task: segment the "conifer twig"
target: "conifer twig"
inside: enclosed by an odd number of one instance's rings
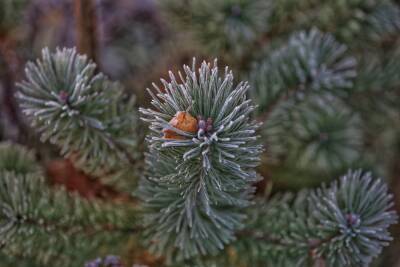
[[[96,6],[93,0],[74,0],[74,9],[76,21],[77,44],[77,48],[80,53],[85,54],[95,62],[99,65],[98,56],[98,40],[97,33],[98,35],[97,22]]]

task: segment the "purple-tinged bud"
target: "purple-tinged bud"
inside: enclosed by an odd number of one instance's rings
[[[231,8],[231,14],[236,17],[239,17],[241,15],[242,11],[240,6],[238,5],[233,5]]]
[[[117,256],[112,255],[108,255],[104,260],[104,262],[103,262],[106,267],[122,267],[122,264],[119,257]]]
[[[320,133],[319,137],[322,142],[326,141],[330,138],[329,137],[328,133],[323,132],[321,133]]]
[[[63,90],[62,89],[59,93],[59,97],[61,101],[65,104],[68,103],[69,97],[68,92],[67,92]]]
[[[202,119],[198,121],[198,128],[201,129],[205,130],[206,128],[206,121]]]
[[[213,129],[213,124],[212,126],[213,122],[211,118],[208,118],[207,121],[207,125],[206,130],[207,132],[211,132]]]
[[[351,226],[358,226],[360,224],[361,220],[359,216],[356,214],[350,213],[346,215],[346,220],[348,225]]]
[[[96,259],[86,263],[85,266],[86,267],[100,267],[102,262],[102,259],[100,258],[96,258]]]

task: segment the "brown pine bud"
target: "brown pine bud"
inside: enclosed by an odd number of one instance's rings
[[[176,128],[183,131],[192,133],[196,133],[198,129],[198,124],[197,119],[192,116],[187,112],[183,111],[178,111],[175,115],[170,121],[169,124],[175,128]],[[164,138],[169,139],[184,139],[184,136],[180,135],[173,130],[171,129],[163,129],[164,137]]]

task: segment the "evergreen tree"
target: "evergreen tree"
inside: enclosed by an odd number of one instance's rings
[[[0,142],[0,266],[60,266],[64,267],[91,266],[258,267],[265,266],[371,266],[393,239],[390,228],[398,218],[387,182],[376,176],[390,177],[389,162],[376,153],[399,142],[400,64],[400,6],[390,1],[240,0],[193,1],[169,0],[158,5],[171,23],[171,30],[189,32],[197,46],[194,53],[216,58],[212,63],[194,60],[179,71],[147,90],[151,106],[135,102],[135,95],[106,76],[96,64],[73,48],[43,49],[41,58],[26,64],[24,79],[17,83],[16,98],[22,113],[34,132],[33,136],[73,163],[73,167],[128,198],[121,200],[102,198],[86,198],[61,186],[50,185],[43,165],[48,155],[35,145]],[[174,48],[164,44],[156,50],[161,54],[182,48],[181,43]],[[182,37],[177,34],[168,36],[178,44]],[[0,26],[9,28],[11,21],[3,19]],[[222,65],[228,63],[233,70]]]

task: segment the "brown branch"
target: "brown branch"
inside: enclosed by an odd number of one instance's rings
[[[46,164],[46,171],[51,185],[63,185],[68,191],[77,192],[81,196],[87,199],[96,198],[111,200],[117,203],[136,205],[138,200],[129,194],[124,192],[120,192],[111,186],[101,183],[101,179],[97,179],[75,168],[71,161],[67,159],[63,160],[52,160]]]
[[[80,53],[85,54],[90,58],[94,60],[99,65],[98,56],[98,49],[97,28],[96,22],[97,24],[96,8],[94,0],[74,0],[74,10],[76,22],[77,48]]]

